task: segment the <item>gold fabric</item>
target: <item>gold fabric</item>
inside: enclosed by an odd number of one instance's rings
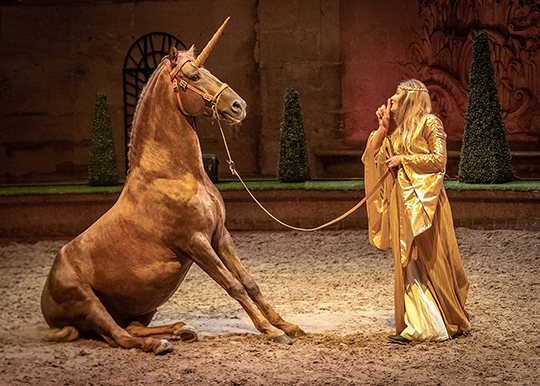
[[[402,336],[410,340],[423,341],[443,341],[449,338],[446,327],[434,298],[426,284],[426,280],[418,271],[416,261],[410,261],[406,267],[405,284],[405,314],[404,318],[406,327],[401,333]]]
[[[391,153],[391,146],[402,159],[402,165],[394,178],[388,177],[376,193],[367,200],[367,206],[370,243],[382,251],[392,247],[395,265],[395,307],[396,333],[400,334],[406,327],[404,320],[405,308],[405,267],[412,261],[416,261],[417,267],[426,279],[426,284],[435,300],[445,324],[449,337],[471,329],[469,317],[464,307],[468,292],[469,282],[464,271],[455,236],[451,211],[443,184],[446,164],[446,136],[441,121],[433,115],[426,115],[412,136],[410,146],[412,154],[400,154],[398,148],[400,139],[395,131],[389,140],[385,139],[379,151],[375,154],[372,148],[373,132],[369,138],[362,159],[365,166],[365,188],[367,193],[374,187],[387,169],[385,162]]]

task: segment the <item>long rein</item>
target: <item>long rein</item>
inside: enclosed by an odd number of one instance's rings
[[[317,231],[335,223],[345,218],[354,212],[364,204],[368,198],[376,192],[390,173],[389,168],[373,189],[356,205],[340,216],[326,223],[314,228],[303,228],[290,225],[282,221],[276,217],[265,208],[253,194],[236,170],[221,123],[221,118],[217,109],[217,105],[222,92],[229,86],[224,82],[218,91],[214,96],[200,91],[183,80],[178,81],[176,76],[182,66],[176,66],[179,68],[173,70],[170,74],[174,89],[177,94],[178,103],[183,114],[187,116],[189,115],[184,108],[180,97],[179,88],[181,88],[185,91],[188,89],[204,98],[205,101],[211,103],[212,113],[213,118],[217,121],[228,157],[226,161],[232,174],[238,178],[251,197],[265,213],[278,223],[288,228],[299,231],[308,232]]]
[[[370,196],[373,195],[382,184],[386,178],[391,173],[389,168],[374,188],[358,203],[356,205],[340,216],[326,223],[314,228],[306,228],[296,227],[283,222],[277,218],[262,205],[253,194],[236,170],[234,162],[231,156],[219,117],[214,119],[216,119],[218,123],[229,159],[226,161],[232,174],[238,178],[246,190],[252,198],[267,215],[280,224],[288,228],[299,231],[308,232],[316,231],[333,224],[345,218],[354,212],[363,205]]]

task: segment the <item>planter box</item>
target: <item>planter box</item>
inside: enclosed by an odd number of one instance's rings
[[[8,195],[0,196],[0,238],[71,238],[81,233],[109,209],[118,198],[119,193],[85,193],[81,194],[18,195]],[[540,191],[446,189],[452,208],[455,226],[482,229],[529,229],[540,230]],[[273,214],[282,221],[297,227],[310,228],[318,226],[339,216],[357,204],[364,196],[363,190],[312,190],[295,189],[291,190],[266,190],[254,191],[254,195]],[[246,191],[236,190],[227,190],[222,192],[227,212],[226,226],[231,231],[284,231],[288,229],[271,219],[251,198]],[[348,230],[367,229],[366,209],[362,207],[348,217],[325,229],[332,230]]]

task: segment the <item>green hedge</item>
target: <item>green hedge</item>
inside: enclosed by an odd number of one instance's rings
[[[92,130],[91,145],[89,167],[89,184],[93,186],[108,186],[118,184],[118,175],[117,171],[114,144],[108,105],[106,96],[102,93],[98,93],[96,98],[95,113]]]
[[[459,167],[459,181],[466,183],[505,183],[514,179],[511,163],[511,155],[506,136],[506,131],[500,110],[500,104],[491,57],[488,35],[485,30],[476,35],[473,45],[473,53],[469,81],[469,90],[468,103],[465,118],[465,123]]]
[[[284,109],[280,132],[280,144],[277,176],[279,181],[284,182],[303,182],[311,179],[306,140],[298,94],[293,88],[287,90],[284,100]]]

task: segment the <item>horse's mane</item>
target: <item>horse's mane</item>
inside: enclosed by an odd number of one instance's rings
[[[147,97],[150,91],[157,80],[162,69],[169,60],[169,56],[167,55],[162,58],[160,63],[148,80],[144,86],[139,96],[134,115],[129,139],[128,152],[128,174],[133,163],[136,159],[136,156],[132,150],[133,148],[133,144],[137,139],[137,134],[139,123],[140,113],[145,103]],[[182,57],[187,55],[191,56],[191,59],[194,59],[194,45],[188,50],[178,51],[178,57]]]

